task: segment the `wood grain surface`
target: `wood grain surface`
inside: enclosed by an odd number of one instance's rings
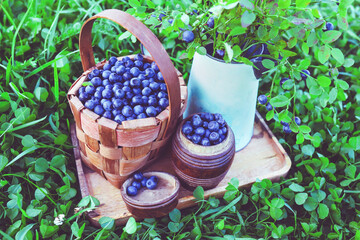
[[[291,160],[285,151],[259,114],[257,112],[254,127],[254,134],[249,144],[242,150],[236,153],[232,164],[227,174],[217,187],[205,191],[205,197],[208,198],[209,196],[222,197],[226,191],[225,188],[230,180],[235,177],[239,179],[240,187],[245,187],[250,185],[259,179],[270,179],[276,181],[287,174],[291,166]],[[74,147],[74,153],[82,197],[90,194],[100,200],[100,206],[96,209],[88,214],[88,218],[95,226],[99,226],[98,220],[102,217],[107,216],[115,219],[117,225],[124,225],[131,215],[127,209],[125,204],[121,196],[120,190],[108,182],[99,174],[87,167],[81,162],[77,140],[75,134],[75,126],[73,123],[72,128],[72,139]],[[156,161],[144,170],[144,172],[151,171],[163,171],[176,175],[171,163],[171,151],[164,151],[160,159]],[[182,209],[196,205],[192,192],[181,187],[177,207],[178,209]],[[137,220],[142,220],[136,217]]]

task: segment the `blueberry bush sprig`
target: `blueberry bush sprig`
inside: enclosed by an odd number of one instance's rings
[[[166,84],[158,67],[154,62],[150,64],[143,61],[143,55],[137,54],[132,61],[129,57],[125,57],[120,60],[112,56],[102,69],[94,69],[88,76],[91,85],[83,86],[78,90],[78,96],[87,109],[93,110],[96,114],[115,121],[121,124],[123,121],[150,117],[154,117],[166,108],[169,104]]]
[[[127,187],[126,192],[129,196],[133,196],[137,195],[139,190],[144,187],[145,187],[150,190],[152,190],[156,188],[158,184],[158,177],[154,176],[150,176],[149,178],[144,177],[142,173],[140,172],[135,172],[133,176],[134,180],[131,184],[131,185]]]
[[[221,114],[215,113],[217,114],[207,113],[202,113],[194,115],[182,125],[181,133],[188,139],[194,143],[199,145],[206,146],[216,145],[222,142],[227,137],[228,129],[226,123]]]

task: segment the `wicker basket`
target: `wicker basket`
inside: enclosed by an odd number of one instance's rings
[[[154,160],[159,156],[161,150],[169,140],[176,128],[177,123],[182,119],[182,115],[186,107],[187,99],[187,88],[181,73],[176,70],[162,45],[155,35],[143,24],[130,15],[119,10],[112,9],[106,10],[88,19],[83,25],[80,34],[79,45],[82,64],[84,72],[74,83],[71,87],[67,95],[70,106],[76,122],[76,131],[81,151],[81,157],[83,162],[92,169],[96,171],[104,177],[115,186],[119,188],[129,175]],[[95,65],[92,46],[91,30],[94,22],[98,18],[103,18],[111,20],[123,27],[137,37],[138,39],[150,53],[153,58],[144,55],[144,61],[151,62],[155,61],[159,68],[165,80],[167,86],[169,99],[169,106],[157,116],[148,118],[125,121],[120,125],[114,121],[104,118],[85,108],[77,96],[77,92],[82,85],[88,78],[88,74],[95,68],[102,68],[106,61],[96,64]]]

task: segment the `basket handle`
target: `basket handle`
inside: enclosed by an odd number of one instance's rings
[[[176,126],[180,111],[180,103],[181,99],[180,94],[180,86],[177,73],[174,66],[169,57],[166,51],[154,33],[138,20],[136,18],[129,14],[120,10],[114,9],[108,9],[110,10],[105,10],[88,19],[83,25],[80,32],[79,44],[80,54],[83,70],[85,71],[95,66],[94,55],[93,55],[91,31],[94,21],[98,18],[104,18],[112,21],[118,24],[134,35],[145,47],[149,52],[158,66],[160,71],[162,74],[166,84],[168,92],[170,112],[167,126],[165,130],[164,138],[168,135],[172,133],[172,131]]]

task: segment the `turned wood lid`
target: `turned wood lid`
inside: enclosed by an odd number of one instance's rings
[[[178,179],[174,176],[170,174],[165,172],[152,171],[150,172],[143,173],[144,177],[149,178],[152,176],[156,176],[158,179],[158,184],[156,188],[152,190],[145,188],[147,187],[142,187],[138,192],[136,196],[129,196],[126,191],[127,187],[131,185],[134,180],[133,177],[128,178],[123,184],[120,190],[124,201],[128,205],[135,206],[138,208],[144,207],[144,209],[147,208],[161,205],[177,200],[178,195],[180,187],[180,183]]]

